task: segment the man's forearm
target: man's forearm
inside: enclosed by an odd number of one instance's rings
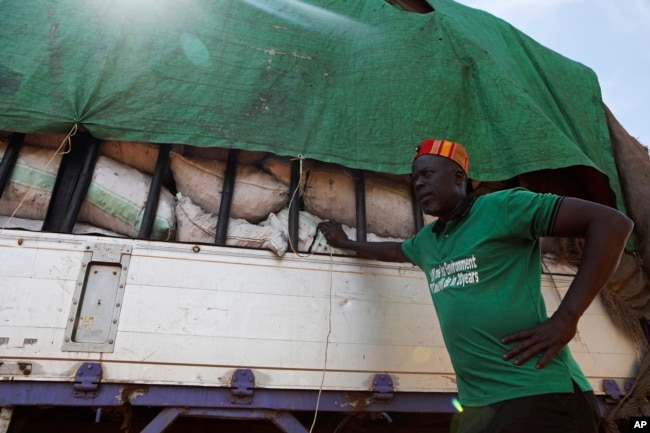
[[[618,212],[615,214],[611,213],[600,218],[596,218],[587,228],[584,236],[585,240],[581,262],[577,273],[567,293],[555,314],[560,318],[576,323],[593,300],[615,272],[617,268],[624,250],[625,245],[633,227],[632,221],[624,215]]]
[[[354,251],[361,257],[371,259],[389,262],[408,262],[408,259],[402,254],[400,242],[363,242],[351,240],[349,239],[335,246],[337,247]]]

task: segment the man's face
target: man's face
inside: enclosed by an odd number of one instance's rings
[[[459,166],[449,159],[432,155],[425,155],[418,158],[413,162],[411,180],[414,191],[421,208],[426,214],[439,217],[443,217],[455,211],[465,198],[465,177]]]

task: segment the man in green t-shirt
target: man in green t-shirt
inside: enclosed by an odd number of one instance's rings
[[[412,185],[421,207],[426,214],[437,217],[436,221],[424,227],[415,237],[404,242],[360,242],[349,240],[338,223],[323,222],[318,226],[332,246],[356,251],[359,256],[385,261],[414,263],[425,272],[445,343],[456,374],[460,401],[464,409],[458,425],[458,433],[500,432],[545,433],[598,432],[599,414],[593,391],[566,345],[576,334],[578,320],[616,269],[634,224],[629,218],[614,209],[579,199],[534,193],[520,188],[496,192],[478,197],[468,192],[468,155],[460,144],[444,140],[424,140],[418,148],[412,166]],[[541,258],[539,238],[548,236],[585,238],[584,251],[580,267],[567,293],[556,312],[548,319],[541,291]]]

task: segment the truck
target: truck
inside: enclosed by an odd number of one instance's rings
[[[236,113],[253,139],[244,141],[236,123],[214,123],[185,117],[172,132],[144,106],[137,120],[126,104],[113,113],[100,95],[105,91],[129,99],[104,62],[100,80],[85,94],[110,111],[79,113],[79,119],[61,120],[50,104],[52,96],[63,98],[59,85],[62,56],[75,55],[58,49],[57,40],[70,47],[71,22],[86,39],[85,26],[97,26],[101,37],[109,34],[94,19],[125,20],[154,35],[146,16],[124,4],[121,16],[113,10],[77,10],[65,2],[37,15],[37,23],[50,25],[47,38],[41,28],[31,40],[41,41],[31,57],[49,58],[47,98],[32,80],[17,80],[28,68],[16,58],[17,42],[0,52],[7,97],[0,108],[0,222],[0,432],[63,431],[71,430],[164,432],[226,430],[236,432],[449,432],[463,408],[423,273],[410,264],[377,262],[329,248],[316,229],[318,221],[347,215],[347,228],[357,239],[406,238],[427,223],[409,191],[407,154],[398,165],[390,152],[382,164],[360,159],[344,146],[334,149],[277,143],[278,133],[266,130],[266,113],[281,111],[280,118],[305,119],[281,81],[287,72],[277,65],[282,48],[310,37],[317,14],[338,12],[336,26],[347,25],[339,38],[360,30],[349,22],[354,6],[311,2],[320,9],[293,9],[280,1],[269,11],[256,4],[255,26],[288,33],[261,47],[253,34],[243,45],[268,60],[255,66],[269,93],[259,92],[256,105],[248,114]],[[477,194],[518,186],[587,198],[624,210],[638,225],[615,277],[582,317],[570,348],[596,392],[606,432],[624,428],[628,416],[642,416],[647,389],[647,234],[648,208],[638,187],[650,171],[648,151],[626,132],[600,100],[595,101],[599,131],[605,130],[608,149],[600,149],[602,162],[581,165],[571,151],[562,166],[547,160],[534,170],[518,165],[516,175],[490,177],[487,165],[469,169]],[[416,20],[472,19],[512,31],[506,24],[447,0],[378,2],[360,7],[367,24],[380,25],[378,16],[405,19],[401,32]],[[543,241],[542,290],[549,315],[558,307],[579,265],[579,240]],[[227,43],[210,45],[186,27],[180,34],[180,45],[193,67],[215,72],[208,54],[219,47],[240,47],[242,34],[235,30],[256,2],[243,2],[239,5],[215,6],[205,14],[228,12],[233,16],[218,15]],[[312,90],[302,50],[287,55],[307,94]],[[333,116],[343,122],[345,108],[313,94],[322,118]],[[13,28],[29,36],[20,2],[4,1],[0,8],[15,14]],[[277,123],[279,131],[310,137],[312,125]],[[324,61],[319,59],[324,89],[336,85],[333,67],[323,74]],[[79,73],[73,87],[83,94],[89,78]],[[232,108],[232,95],[224,94],[218,109]],[[116,48],[104,39],[96,58]],[[127,58],[138,51],[127,43],[120,55]],[[189,124],[196,135],[181,137],[181,126]],[[169,105],[158,99],[158,116],[164,116]],[[324,127],[332,143],[341,131]],[[281,68],[270,85],[264,75]],[[182,95],[201,96],[180,85]],[[312,59],[326,55],[313,46]],[[578,131],[590,129],[577,122],[570,127]],[[85,64],[77,62],[75,72],[84,71]],[[235,80],[223,85],[232,92]]]

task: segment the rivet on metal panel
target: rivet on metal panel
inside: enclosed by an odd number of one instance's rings
[[[202,249],[198,246],[196,245],[192,247],[192,251],[195,253],[199,253],[201,250]]]

